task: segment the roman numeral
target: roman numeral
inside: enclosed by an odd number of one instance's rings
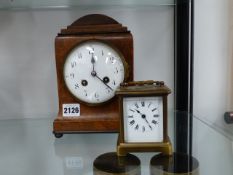
[[[130,109],[130,111],[135,112],[134,110]]]
[[[135,130],[138,130],[139,129],[139,125],[138,124],[135,126]]]
[[[146,106],[145,105],[145,102],[143,100],[141,103],[142,107]]]
[[[158,124],[158,122],[154,120],[152,120],[152,123],[156,125]]]
[[[154,114],[153,117],[159,117],[159,114]]]
[[[135,121],[136,120],[132,120],[131,122],[130,120],[130,125],[134,125]]]
[[[148,109],[150,107],[151,103],[151,101],[148,106]]]
[[[142,132],[145,132],[145,126],[142,127]]]
[[[134,104],[138,109],[139,107],[137,103]]]
[[[133,118],[133,115],[129,116],[127,117],[129,118]]]
[[[152,112],[153,112],[158,108],[154,108],[153,110],[152,108]]]

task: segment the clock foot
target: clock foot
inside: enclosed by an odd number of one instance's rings
[[[57,138],[61,138],[63,135],[63,133],[55,133],[54,131],[54,136]]]

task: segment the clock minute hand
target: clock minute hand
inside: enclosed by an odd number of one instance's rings
[[[95,77],[98,79],[110,89],[113,91],[113,89],[108,85],[96,74]]]
[[[107,87],[113,91],[113,89],[102,80],[97,74],[94,68],[94,66],[96,62],[95,58],[94,57],[94,53],[92,53],[91,62],[93,66],[93,68],[91,74],[94,78],[95,77],[105,84]]]
[[[152,128],[147,119],[145,117],[144,119],[152,131]]]
[[[152,128],[147,119],[146,120],[146,115],[141,113],[139,110],[135,109],[135,111],[141,115],[142,119],[144,119],[152,131]]]

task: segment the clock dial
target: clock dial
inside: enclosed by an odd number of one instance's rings
[[[123,103],[124,109],[123,108],[124,122],[124,132],[125,142],[159,142],[163,141],[163,102],[162,97],[127,97],[123,99]]]
[[[125,71],[123,58],[118,52],[108,45],[104,43],[96,41],[90,41],[82,44],[76,47],[72,50],[68,56],[64,65],[64,77],[65,83],[70,92],[77,98],[82,101],[87,103],[94,104],[102,103],[109,100],[113,97],[118,86],[124,81],[125,75]]]

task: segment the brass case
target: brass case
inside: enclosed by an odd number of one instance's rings
[[[120,128],[118,140],[117,145],[117,152],[118,156],[125,156],[127,153],[132,152],[160,152],[166,155],[171,155],[172,153],[172,145],[168,136],[167,127],[167,119],[168,115],[167,110],[167,97],[171,92],[171,90],[161,81],[155,81],[150,80],[146,81],[130,82],[122,84],[120,88],[116,91],[116,94],[118,98],[120,117]],[[124,133],[124,125],[123,102],[123,98],[128,97],[153,97],[151,96],[162,97],[163,101],[163,137],[164,137],[162,142],[157,142],[129,143],[125,142]]]

